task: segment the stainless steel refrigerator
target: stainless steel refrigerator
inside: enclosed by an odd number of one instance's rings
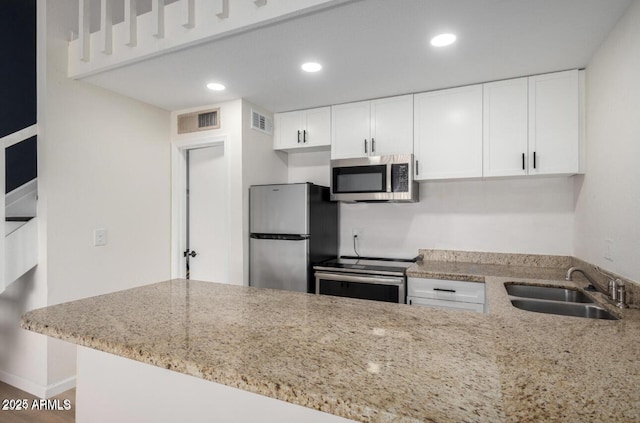
[[[329,188],[309,183],[300,184],[256,185],[250,187],[250,258],[249,281],[250,286],[305,292],[314,292],[313,264],[338,256],[338,204],[329,200],[330,195]]]

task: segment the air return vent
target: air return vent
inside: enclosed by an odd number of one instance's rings
[[[219,108],[184,114],[178,116],[178,134],[180,134],[220,128],[220,121]]]
[[[270,118],[252,109],[252,115],[251,128],[267,134],[272,135],[273,131],[273,120]]]

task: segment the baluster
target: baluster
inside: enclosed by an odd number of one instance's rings
[[[103,39],[103,48],[102,52],[107,55],[111,55],[113,50],[112,13],[112,0],[101,0],[101,31]]]
[[[90,0],[79,0],[79,33],[78,37],[80,53],[80,60],[87,62],[90,62]]]
[[[164,0],[152,0],[152,9],[153,17],[155,28],[153,35],[157,38],[165,38],[165,25],[164,10],[165,4]]]
[[[126,29],[128,29],[128,41],[126,45],[130,47],[134,47],[137,46],[137,0],[125,0],[124,12]]]
[[[186,28],[194,28],[195,26],[195,0],[187,0],[187,22],[182,25]]]
[[[219,0],[218,3],[218,10],[220,10],[221,11],[215,15],[220,19],[224,19],[228,18],[229,14],[229,4],[228,0]]]

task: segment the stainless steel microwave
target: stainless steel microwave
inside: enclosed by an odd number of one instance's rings
[[[407,155],[373,156],[359,158],[331,160],[330,170],[331,174],[331,201],[359,202],[419,202],[418,185],[413,179],[413,154]]]

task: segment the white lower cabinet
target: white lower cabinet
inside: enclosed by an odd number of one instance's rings
[[[473,282],[450,280],[409,277],[407,281],[407,304],[437,308],[464,310],[480,312],[485,312],[485,284],[480,282]]]

